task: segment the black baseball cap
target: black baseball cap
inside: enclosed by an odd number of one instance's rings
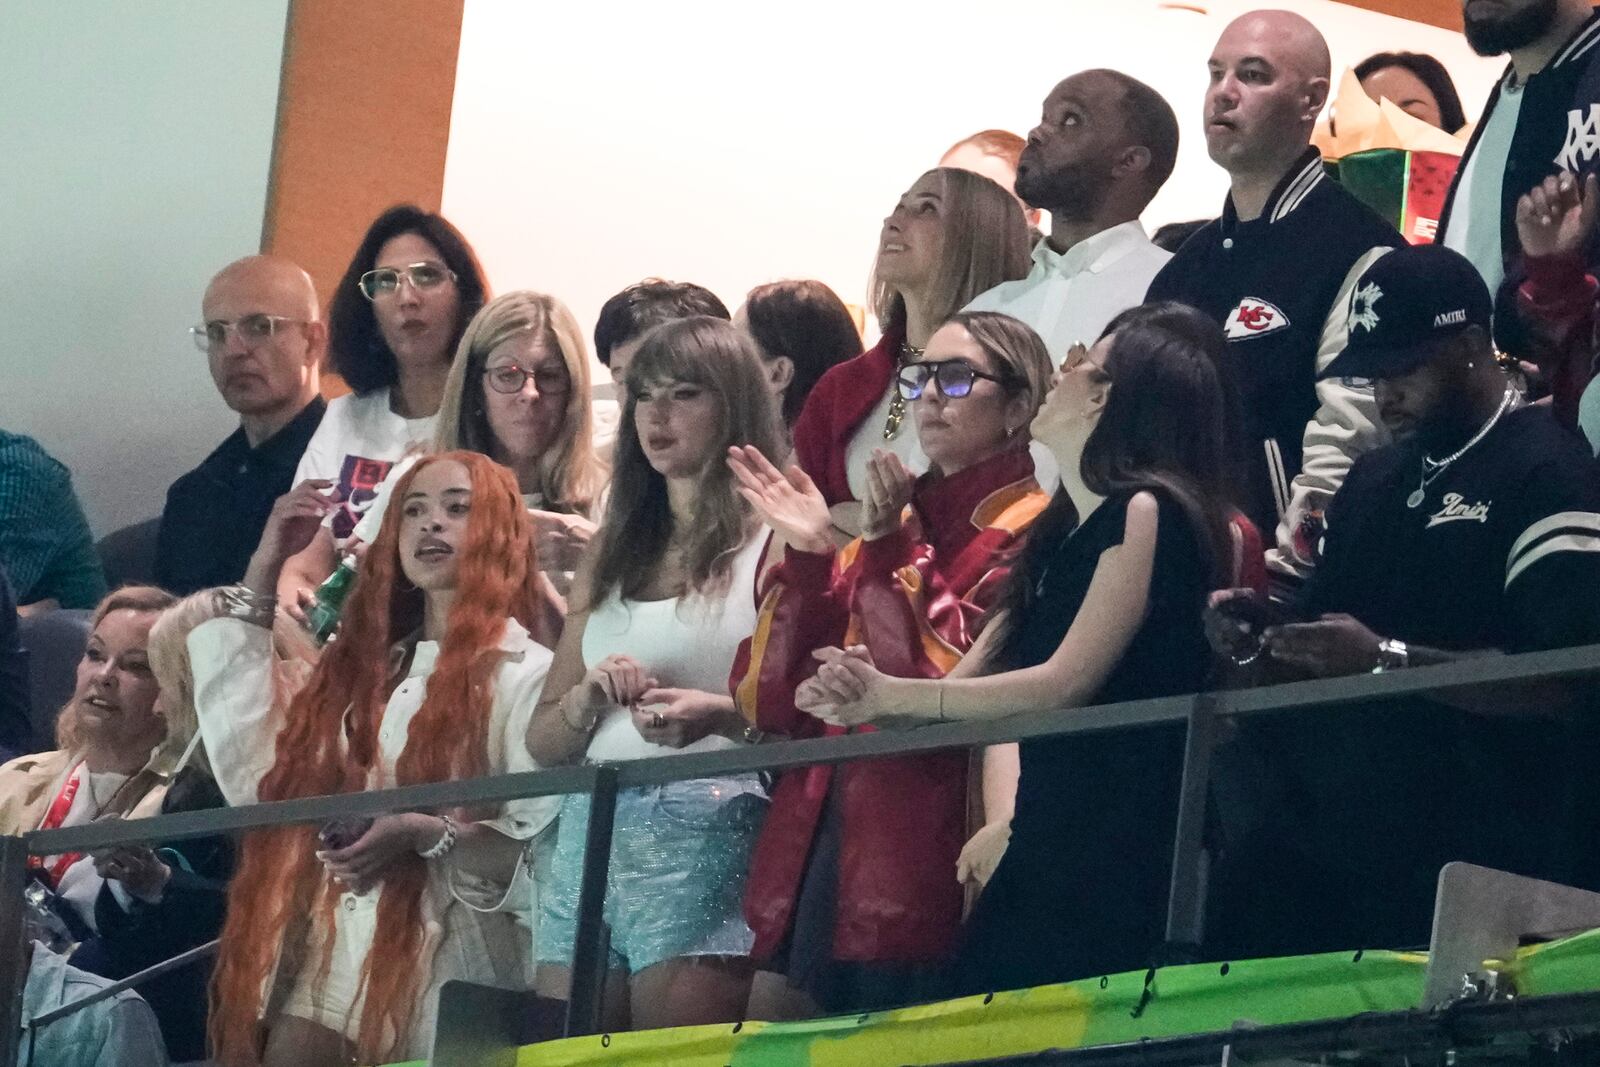
[[[1403,246],[1383,255],[1360,276],[1349,301],[1347,346],[1320,375],[1324,378],[1378,379],[1406,374],[1423,364],[1435,351],[1434,342],[1448,339],[1475,325],[1490,333],[1494,303],[1484,281],[1470,261],[1453,250],[1436,245]]]

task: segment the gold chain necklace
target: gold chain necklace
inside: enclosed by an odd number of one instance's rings
[[[891,402],[882,434],[884,441],[893,441],[898,435],[905,418],[906,402],[899,389],[897,380],[891,379]],[[903,340],[900,346],[897,364],[897,369],[917,360],[923,355],[924,349],[915,347]]]

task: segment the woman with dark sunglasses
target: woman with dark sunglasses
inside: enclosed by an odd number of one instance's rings
[[[958,668],[937,681],[897,677],[869,646],[824,649],[824,663],[796,694],[798,707],[838,727],[977,720],[1024,712],[1091,706],[1196,692],[1205,680],[1210,659],[1202,623],[1207,594],[1238,572],[1232,455],[1228,444],[1229,391],[1219,360],[1221,330],[1194,310],[1167,304],[1124,312],[1092,348],[1071,352],[1030,428],[1059,461],[1064,486],[1035,524],[991,621]],[[1022,742],[1009,845],[972,914],[957,969],[961,993],[1015,989],[1134,969],[1152,962],[1162,942],[1185,734],[1182,723],[1109,729]]]
[[[398,205],[383,212],[368,229],[338,285],[329,309],[329,354],[332,367],[353,391],[331,402],[296,471],[294,483],[320,479],[338,492],[341,505],[320,535],[283,569],[279,590],[280,601],[291,614],[301,611],[312,590],[334,571],[338,552],[395,461],[432,439],[454,353],[469,322],[485,302],[488,287],[473,250],[459,230],[441,216],[410,205]]]
[[[1029,327],[1003,314],[960,313],[931,335],[926,350],[898,370],[895,382],[930,462],[930,471],[915,480],[896,455],[880,449],[869,463],[862,536],[835,554],[826,497],[798,466],[782,473],[751,450],[735,450],[729,461],[756,513],[786,541],[786,555],[766,581],[757,627],[741,649],[730,680],[736,703],[759,730],[802,737],[844,733],[798,711],[795,690],[816,667],[813,651],[840,642],[865,645],[881,669],[904,678],[939,678],[952,668],[975,638],[1021,540],[1048,500],[1034,478],[1026,430],[1046,391],[1051,365],[1042,341]],[[752,865],[744,912],[757,937],[754,954],[767,971],[757,979],[750,1015],[765,1019],[887,1007],[924,998],[957,937],[964,899],[955,868],[966,832],[968,753],[959,751],[793,771],[780,778]]]

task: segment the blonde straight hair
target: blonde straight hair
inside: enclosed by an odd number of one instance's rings
[[[446,383],[431,451],[469,450],[499,459],[497,442],[486,418],[483,373],[488,356],[499,344],[521,333],[536,332],[560,352],[571,381],[559,436],[538,460],[539,493],[547,510],[589,514],[603,490],[608,473],[594,450],[590,361],[583,335],[571,311],[560,300],[542,293],[521,290],[505,293],[489,302],[470,321],[461,338]]]
[[[152,763],[158,766],[176,763],[198,731],[198,716],[195,704],[195,683],[187,643],[190,633],[204,622],[221,616],[224,607],[218,591],[209,589],[189,595],[164,611],[150,631],[147,647],[148,661],[163,693],[167,735],[152,755]],[[210,776],[211,768],[202,743],[191,758],[191,763]]]
[[[984,292],[1005,281],[1021,279],[1029,273],[1032,251],[1029,228],[1016,198],[991,179],[964,170],[942,167],[928,171],[939,179],[942,242],[935,276],[927,281],[929,288],[926,310],[930,322],[943,323]],[[875,264],[869,287],[873,310],[884,333],[904,328],[905,306],[903,293],[878,278]]]

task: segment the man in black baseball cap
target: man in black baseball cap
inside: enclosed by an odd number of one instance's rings
[[[1402,440],[1421,433],[1435,447],[1464,442],[1504,405],[1516,404],[1495,361],[1491,340],[1492,300],[1480,276],[1465,257],[1440,245],[1407,247],[1385,255],[1369,268],[1352,290],[1346,349],[1325,369],[1324,376],[1375,382],[1380,417],[1392,436]]]
[[[1292,614],[1301,621],[1266,628],[1261,657],[1288,673],[1326,677],[1600,642],[1600,476],[1584,442],[1541,406],[1525,406],[1497,363],[1490,339],[1491,300],[1470,261],[1440,245],[1393,250],[1371,265],[1353,289],[1347,346],[1326,373],[1374,381],[1380,415],[1396,440],[1360,458],[1329,506],[1321,561]],[[1597,882],[1593,805],[1576,799],[1592,777],[1592,728],[1551,714],[1576,705],[1581,686],[1410,697],[1244,728],[1235,752],[1219,756],[1219,788],[1235,802],[1232,834],[1225,815],[1214,933],[1220,955],[1272,954],[1426,944],[1439,867],[1457,859],[1586,886]],[[1537,788],[1501,788],[1510,782],[1540,783]]]

